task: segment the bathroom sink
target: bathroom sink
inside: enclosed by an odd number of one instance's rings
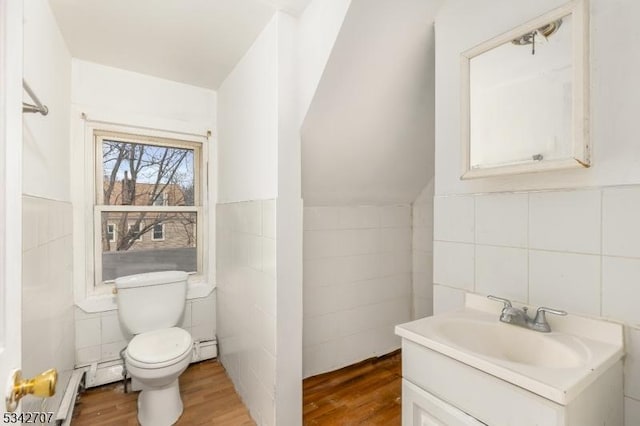
[[[462,319],[451,319],[438,322],[434,331],[444,340],[469,351],[500,360],[548,368],[575,368],[585,365],[588,360],[588,352],[584,345],[577,339],[570,336],[542,333],[497,322],[485,322]]]
[[[479,295],[467,294],[464,309],[421,319],[396,326],[395,333],[403,338],[403,348],[406,342],[411,342],[459,363],[530,391],[559,404],[566,405],[605,371],[620,360],[624,353],[622,329],[620,324],[573,315],[549,318],[552,332],[545,333],[500,322],[502,304],[491,301]]]

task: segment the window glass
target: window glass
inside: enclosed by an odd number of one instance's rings
[[[106,238],[107,238],[109,242],[115,242],[115,224],[107,224],[106,234]]]
[[[153,234],[152,239],[155,240],[163,240],[164,238],[164,224],[160,223],[153,227]]]
[[[106,205],[123,205],[142,206],[146,205],[167,206],[194,206],[196,202],[195,197],[195,154],[193,149],[137,143],[133,143],[114,140],[102,139],[102,203]]]
[[[102,281],[109,281],[121,276],[147,272],[170,270],[178,270],[188,272],[197,272],[197,213],[191,212],[102,212]],[[116,233],[115,241],[111,241],[109,237],[109,226],[111,222],[121,229],[128,229],[127,233]]]
[[[164,192],[158,196],[150,195],[151,199],[152,202],[154,206],[167,206],[168,204],[168,194]]]
[[[123,237],[127,238],[131,238],[133,242],[134,241],[141,241],[142,239],[142,233],[141,231],[142,227],[142,222],[137,220],[132,223],[129,223],[127,229],[127,234]]]

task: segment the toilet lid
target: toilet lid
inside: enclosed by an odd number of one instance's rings
[[[137,361],[150,364],[162,363],[179,357],[192,348],[192,339],[190,333],[180,328],[174,327],[172,328],[156,330],[136,335],[130,342],[127,348],[127,355]]]

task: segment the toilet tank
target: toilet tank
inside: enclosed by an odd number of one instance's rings
[[[116,279],[118,312],[121,323],[131,334],[138,334],[159,329],[173,327],[179,322],[185,308],[188,274],[181,271],[164,271],[124,276]]]

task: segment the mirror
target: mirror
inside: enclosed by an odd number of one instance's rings
[[[578,167],[590,167],[588,135],[588,56],[587,27],[588,7],[585,0],[576,0],[484,43],[462,54],[462,179]]]

